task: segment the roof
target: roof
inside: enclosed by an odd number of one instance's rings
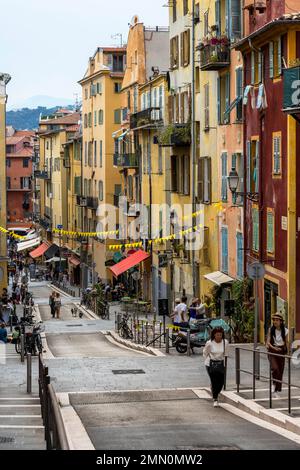
[[[148,258],[149,258],[149,254],[142,250],[138,250],[138,251],[133,254],[132,254],[125,259],[121,261],[115,265],[109,268],[112,272],[115,277],[117,277]]]
[[[290,14],[286,14],[274,19],[263,26],[249,35],[245,37],[234,45],[233,47],[238,50],[243,49],[248,42],[249,39],[254,39],[260,36],[264,33],[275,27],[283,26],[287,26],[291,24],[300,24],[300,12],[298,13]]]
[[[16,130],[14,134],[14,136],[21,136],[34,137],[36,135],[35,131],[29,130]]]
[[[79,121],[81,116],[80,113],[72,113],[72,114],[62,117],[55,119],[44,120],[40,121],[40,124],[43,125],[52,125],[50,124],[59,125],[67,125],[78,124],[78,120]]]
[[[16,135],[9,137],[6,138],[6,145],[15,145],[20,142],[22,142],[25,138],[24,134],[23,136],[14,136]]]

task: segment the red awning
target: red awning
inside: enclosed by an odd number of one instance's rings
[[[113,266],[108,268],[109,269],[110,269],[115,277],[117,277],[121,274],[127,271],[138,264],[150,257],[150,255],[142,250],[139,250],[125,259]]]
[[[69,259],[68,257],[68,262],[70,263],[76,267],[79,265],[80,265],[80,261],[77,257],[73,256],[72,255]]]
[[[36,258],[42,256],[48,249],[50,245],[46,242],[44,242],[37,248],[31,252],[30,251],[30,255],[32,258]]]

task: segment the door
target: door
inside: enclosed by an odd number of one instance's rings
[[[278,286],[270,281],[265,279],[264,284],[264,324],[265,335],[266,337],[269,327],[270,329],[271,323],[271,318],[272,314],[276,312],[276,298],[278,295]]]

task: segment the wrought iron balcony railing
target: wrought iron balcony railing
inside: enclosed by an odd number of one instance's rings
[[[213,44],[203,45],[200,43],[197,48],[200,52],[200,69],[203,71],[216,71],[229,66],[230,64],[230,48],[229,44],[221,44],[211,45]]]
[[[130,168],[134,169],[139,167],[140,155],[137,151],[136,153],[120,154],[114,154],[113,161],[114,166],[130,169]]]
[[[47,180],[51,179],[51,175],[49,171],[47,170],[35,170],[34,173],[34,177],[38,179],[43,179]]]
[[[152,107],[136,113],[135,113],[130,116],[130,127],[131,129],[135,129],[140,127],[144,127],[151,126],[155,124],[157,125],[161,120],[162,122],[162,115],[161,108],[157,107]]]

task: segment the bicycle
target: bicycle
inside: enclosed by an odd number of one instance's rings
[[[128,325],[129,316],[126,313],[122,318],[121,320],[119,332],[120,336],[125,339],[133,339],[133,333],[131,330]]]

